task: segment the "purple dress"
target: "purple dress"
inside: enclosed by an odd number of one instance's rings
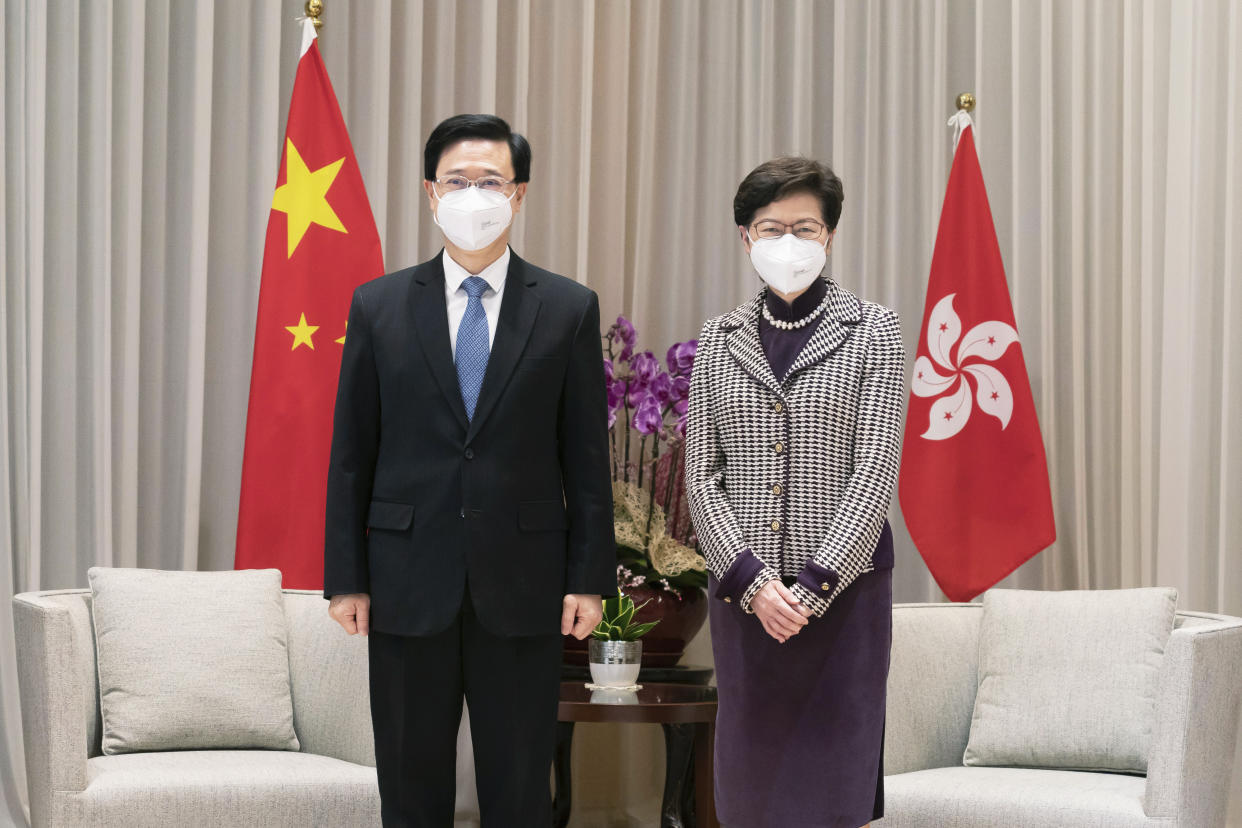
[[[886,522],[874,555],[875,570],[859,577],[835,599],[823,618],[816,618],[783,645],[769,636],[756,616],[744,613],[734,602],[710,601],[711,629],[719,695],[715,758],[715,795],[720,822],[730,828],[762,828],[795,825],[806,828],[856,828],[883,816],[883,742],[887,674],[891,644],[893,540]],[[791,331],[770,326],[760,315],[760,338],[775,376],[782,379],[814,331],[816,323]],[[820,279],[790,307],[769,292],[766,302],[777,319],[802,319],[821,302],[827,285]],[[713,594],[717,586],[714,576],[708,590]]]

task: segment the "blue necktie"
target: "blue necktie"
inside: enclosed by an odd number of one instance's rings
[[[486,280],[477,276],[470,276],[463,281],[462,286],[469,297],[466,309],[457,332],[455,362],[463,402],[469,420],[473,419],[490,352],[488,322],[481,300],[482,294],[490,288]]]

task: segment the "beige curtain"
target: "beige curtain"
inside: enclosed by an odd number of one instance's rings
[[[1242,231],[1242,5],[1228,0],[926,0],[918,3],[791,0],[423,0],[328,0],[321,46],[360,160],[390,269],[428,258],[438,247],[420,192],[422,142],[433,124],[456,111],[496,111],[529,137],[534,147],[533,184],[513,241],[520,254],[596,288],[607,316],[626,312],[657,354],[757,289],[731,222],[732,191],[749,168],[779,152],[829,159],[845,181],[846,205],[830,268],[842,284],[898,310],[913,350],[950,154],[952,98],[965,89],[978,94],[977,139],[1049,457],[1060,540],[1005,582],[1046,589],[1176,585],[1184,608],[1242,613],[1242,430],[1232,416],[1242,405]],[[6,0],[0,19],[3,163],[0,432],[0,592],[83,586],[89,565],[230,568],[262,242],[298,48],[299,1]],[[658,730],[580,727],[576,757],[578,824],[651,824],[662,778]],[[11,613],[0,613],[0,784],[9,818],[22,825],[25,796]],[[896,599],[941,600],[893,509],[899,540]],[[690,659],[711,658],[703,636]],[[599,759],[620,744],[621,765]]]

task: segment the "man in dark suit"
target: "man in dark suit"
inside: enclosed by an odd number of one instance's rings
[[[328,479],[324,588],[332,616],[350,633],[369,634],[370,697],[384,825],[451,827],[455,800],[455,751],[464,695],[469,708],[482,821],[485,828],[550,825],[549,771],[553,752],[563,633],[585,638],[601,617],[600,595],[617,590],[598,297],[584,286],[525,262],[508,249],[509,227],[526,194],[531,154],[527,141],[494,115],[461,115],[438,124],[425,145],[425,188],[432,213],[445,236],[445,251],[426,262],[363,284],[354,294],[343,351]]]

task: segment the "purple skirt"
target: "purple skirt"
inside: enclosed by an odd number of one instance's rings
[[[737,605],[711,600],[711,630],[719,697],[715,749],[715,798],[722,825],[755,828],[795,825],[818,828],[857,828],[883,816],[883,748],[886,690],[892,634],[892,534],[886,524],[874,559],[889,566],[860,576],[836,598],[823,618],[816,618],[783,645],[769,636],[756,616],[745,614]]]

